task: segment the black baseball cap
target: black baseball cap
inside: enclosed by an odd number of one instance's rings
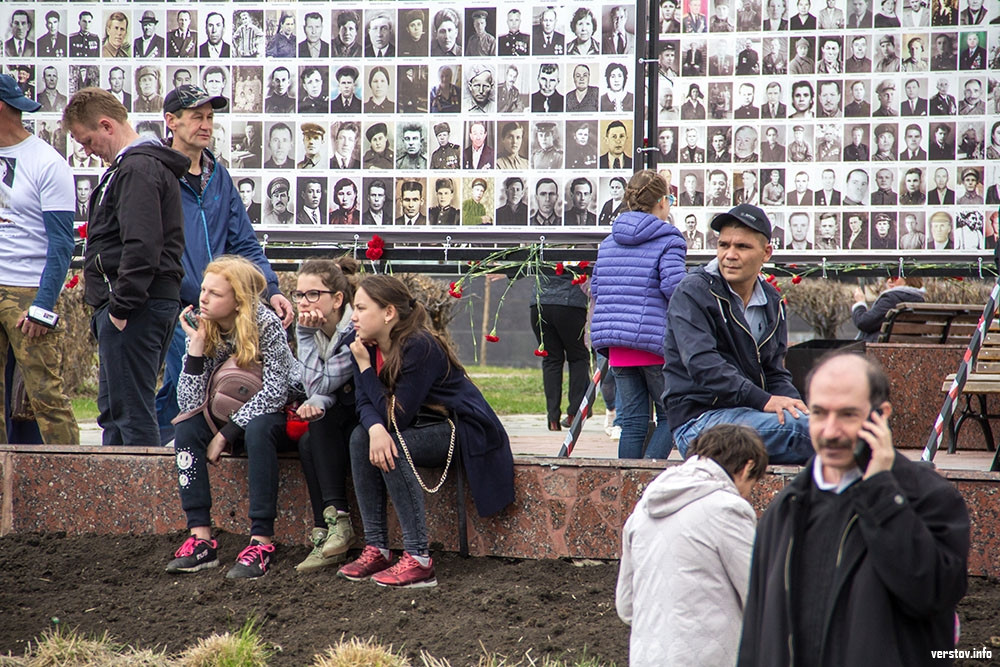
[[[170,91],[164,99],[163,112],[174,113],[183,109],[193,109],[210,102],[214,109],[222,109],[228,105],[228,101],[223,96],[212,96],[203,88],[190,84],[184,84]]]
[[[710,226],[712,230],[719,232],[724,224],[729,221],[734,221],[762,234],[770,240],[772,232],[771,224],[765,212],[761,209],[750,204],[740,204],[727,212],[716,215],[711,222]]]

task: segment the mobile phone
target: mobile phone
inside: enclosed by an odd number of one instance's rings
[[[199,320],[197,316],[198,313],[195,309],[190,311],[186,311],[183,315],[185,321],[194,329],[198,329],[199,325]]]
[[[864,473],[867,469],[872,457],[872,451],[870,445],[864,439],[859,438],[853,453],[854,459],[859,469]],[[872,411],[871,416],[877,414],[882,417],[882,413],[881,409],[877,408]]]

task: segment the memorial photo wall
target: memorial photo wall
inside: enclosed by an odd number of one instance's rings
[[[421,2],[51,2],[5,2],[0,5],[4,71],[16,75],[26,94],[42,103],[42,111],[25,116],[32,130],[66,156],[76,178],[80,221],[86,220],[86,201],[104,167],[68,137],[60,118],[69,97],[88,85],[107,89],[121,101],[138,131],[164,136],[163,100],[172,87],[192,82],[230,100],[229,108],[216,112],[211,150],[230,171],[254,225],[473,225],[590,226],[610,224],[620,207],[623,190],[634,164],[636,85],[636,5],[589,2],[555,5],[526,3],[462,4],[429,0]]]
[[[743,201],[764,207],[774,222],[773,246],[778,250],[816,256],[833,251],[980,251],[992,245],[1000,196],[1000,3],[995,0],[801,0],[662,0],[658,17],[657,136],[650,139],[659,171],[668,176],[680,202],[672,213],[692,249],[713,248],[716,237],[707,225],[715,214]]]

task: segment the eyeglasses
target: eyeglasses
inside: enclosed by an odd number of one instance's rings
[[[290,295],[293,301],[298,302],[304,299],[309,303],[314,303],[318,301],[322,294],[334,294],[334,292],[329,290],[311,290],[304,292],[296,290],[290,293]]]
[[[674,206],[677,200],[675,195],[671,193],[661,197],[661,201],[666,199],[668,206]]]

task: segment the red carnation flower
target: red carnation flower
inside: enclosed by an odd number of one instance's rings
[[[581,274],[574,277],[571,284],[577,285],[585,283],[587,280],[587,274]]]
[[[565,272],[565,268],[563,263],[559,261],[556,265],[555,270],[555,274],[559,276],[563,275]]]
[[[587,268],[590,264],[589,260],[584,260],[579,262],[579,267],[582,269]]]
[[[485,337],[486,341],[493,343],[497,342],[501,339],[494,333],[490,333],[492,334],[487,334]]]
[[[796,275],[792,277],[791,282],[796,285],[801,283],[802,279],[801,275]]]
[[[384,248],[385,244],[384,240],[377,234],[373,234],[372,238],[367,244],[370,249],[376,247],[380,248]]]
[[[373,261],[378,260],[382,257],[384,250],[380,247],[374,247],[370,246],[366,251],[365,254],[368,259]]]
[[[84,223],[77,228],[77,232],[78,236],[82,239],[87,239],[87,223]]]
[[[542,348],[539,348],[534,351],[534,355],[538,357],[546,357],[548,356],[548,352]]]
[[[70,280],[65,283],[65,289],[71,289],[77,286],[79,282],[79,275],[73,275]]]

